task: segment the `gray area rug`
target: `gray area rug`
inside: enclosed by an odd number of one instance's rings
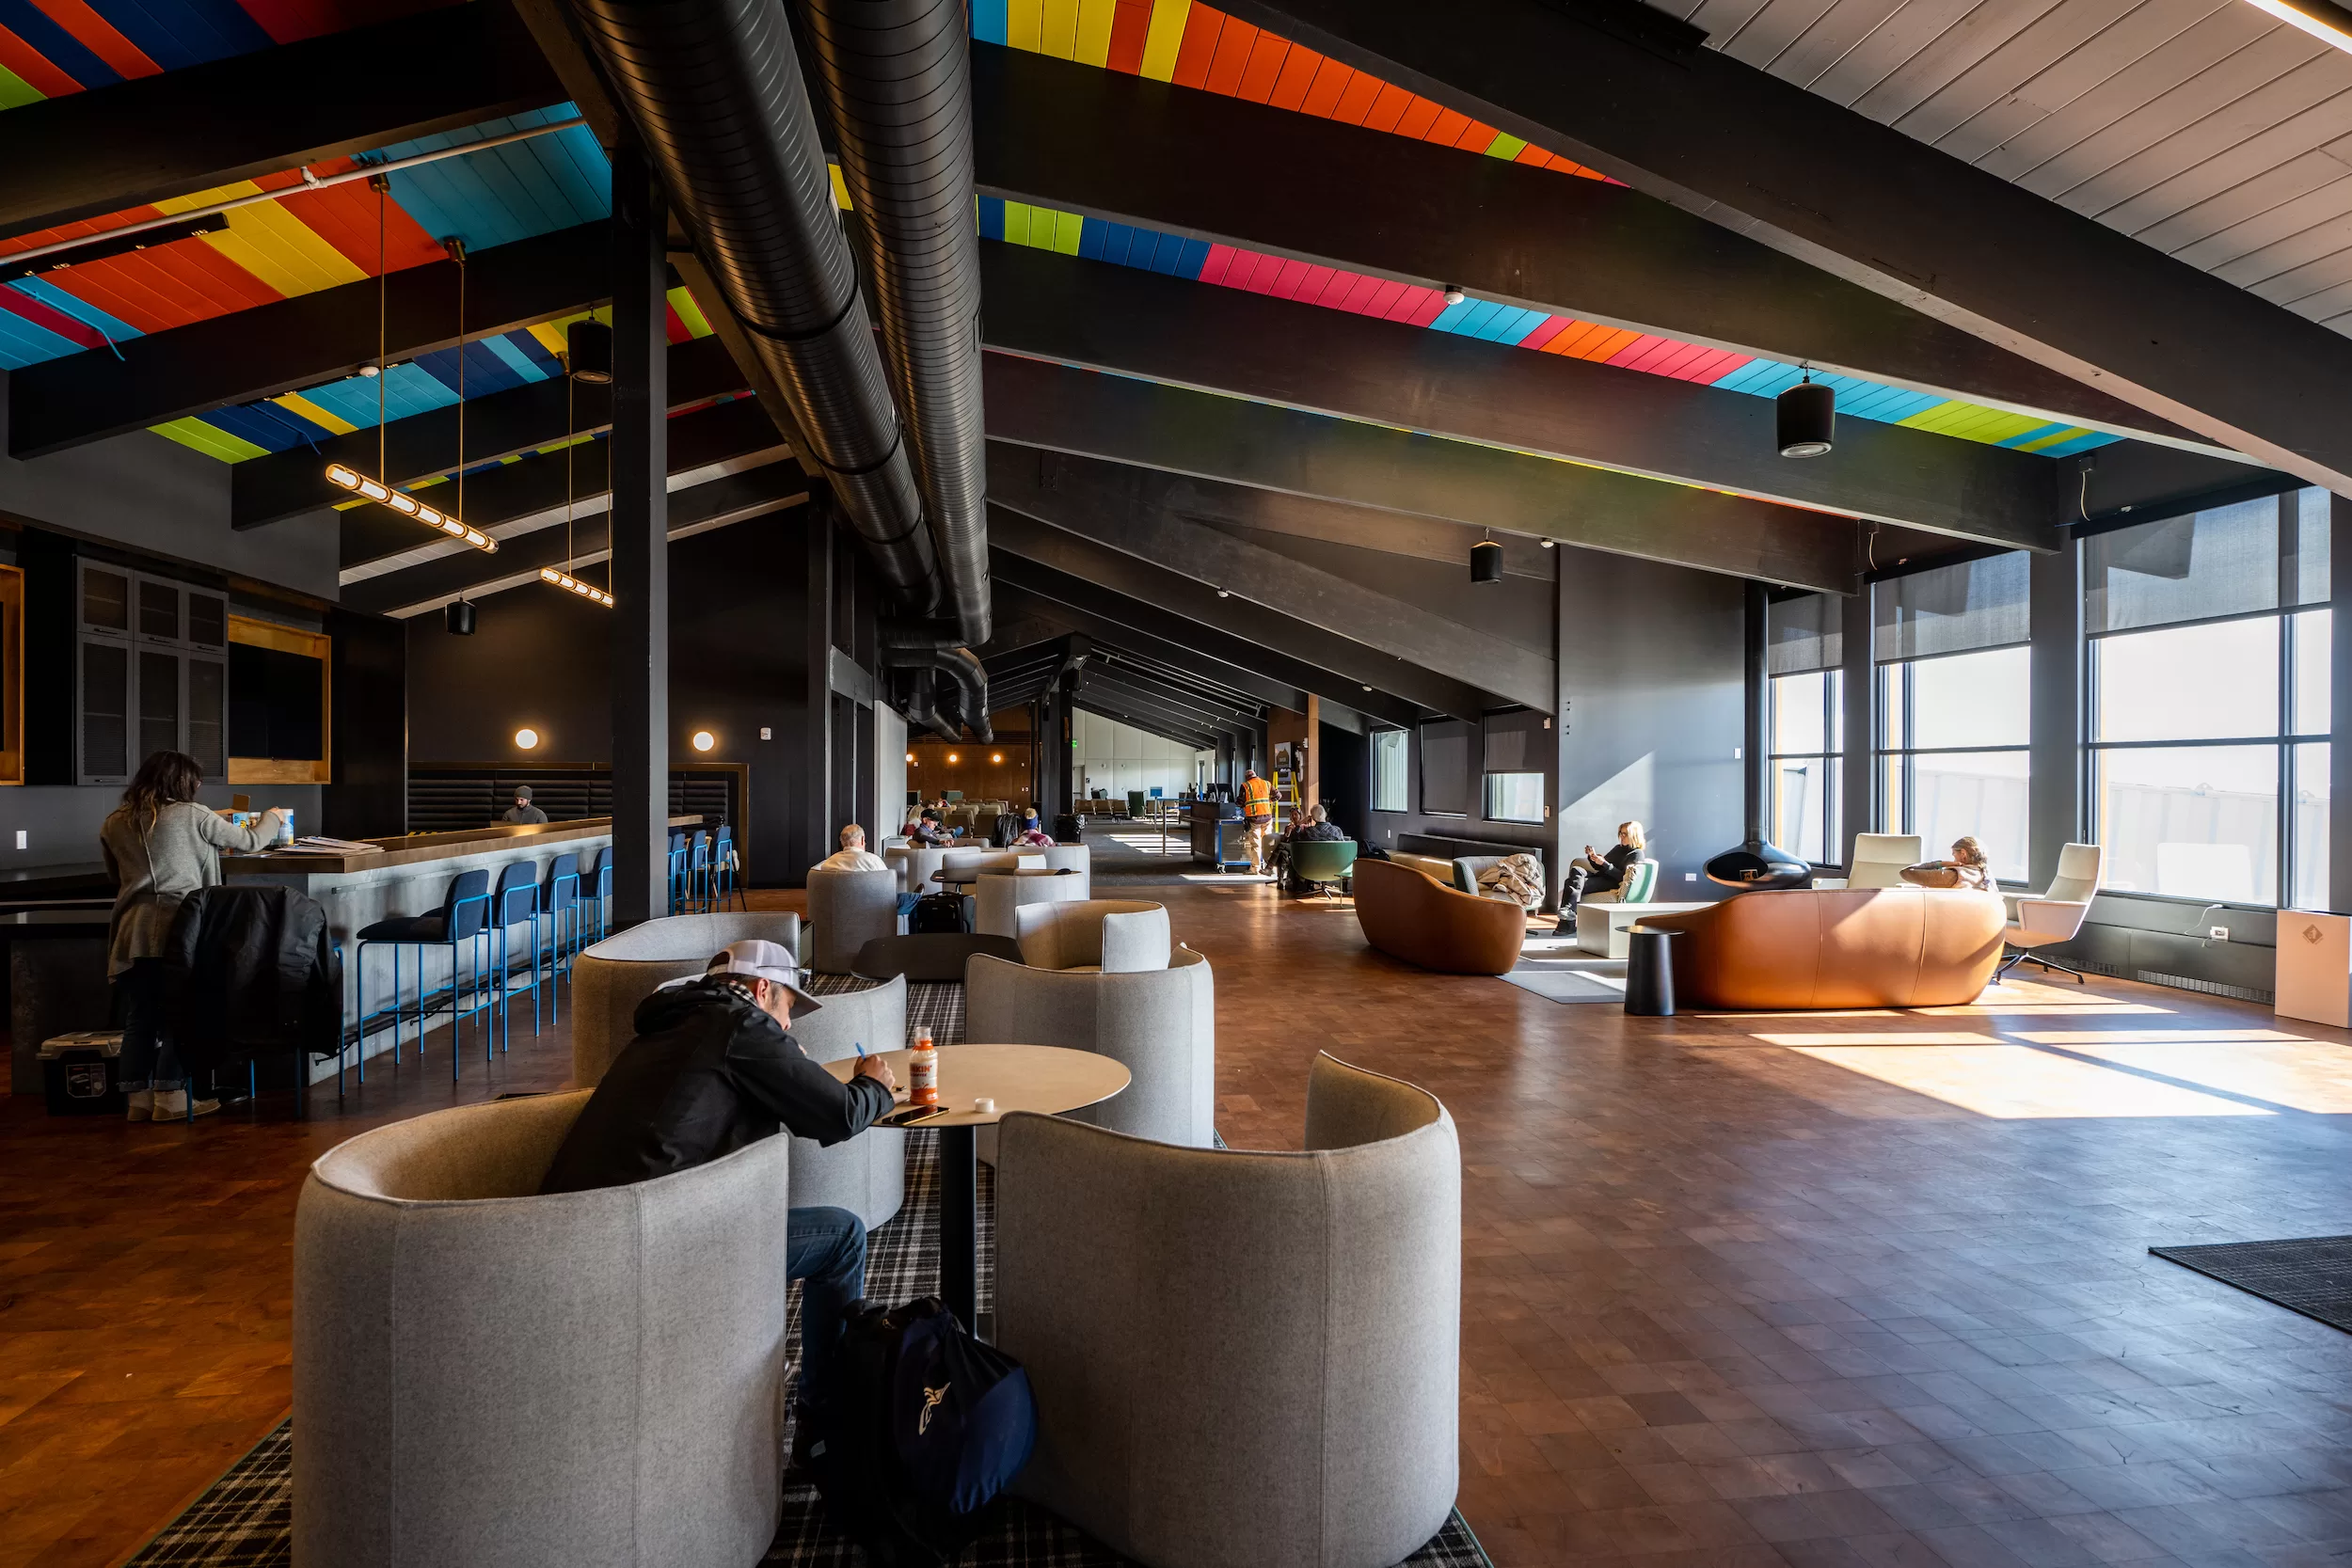
[[[1575,945],[1575,937],[1531,937],[1516,968],[1499,978],[1548,999],[1562,1004],[1624,1003],[1626,961],[1595,957]]]
[[[2352,1334],[2352,1235],[2150,1248],[2153,1254],[2339,1329]]]
[[[128,1560],[127,1568],[291,1568],[292,1426],[283,1421],[182,1514]],[[868,1292],[875,1297],[899,1303],[937,1291],[937,1135],[918,1129],[910,1132],[906,1198],[899,1215],[869,1236]],[[991,1532],[960,1560],[962,1568],[1132,1568],[1127,1560],[1041,1508],[1010,1498]],[[784,1480],[782,1523],[765,1562],[805,1568],[863,1568],[869,1560],[860,1549],[830,1528],[815,1488],[795,1473]],[[1406,1568],[1493,1568],[1457,1511],[1438,1536],[1406,1560]],[[978,1302],[984,1313],[993,1300],[993,1196],[990,1168],[980,1165]],[[799,1290],[792,1288],[791,1336],[797,1346]],[[961,991],[959,986],[916,989]]]

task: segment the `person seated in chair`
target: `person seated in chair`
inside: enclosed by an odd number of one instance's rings
[[[841,829],[839,835],[839,848],[813,869],[859,871],[890,870],[889,862],[867,849],[866,836],[861,824],[851,823]],[[919,897],[919,894],[900,893],[898,896],[898,916],[903,920]]]
[[[797,989],[793,956],[777,943],[754,939],[736,942],[713,957],[703,976],[671,982],[642,1002],[634,1016],[635,1037],[613,1061],[562,1144],[539,1189],[544,1196],[631,1184],[709,1163],[784,1130],[828,1146],[857,1136],[891,1110],[896,1081],[881,1055],[864,1056],[846,1085],[806,1055],[787,1031],[790,1019],[820,1006]],[[803,1281],[803,1370],[795,1399],[805,1408],[823,1405],[830,1368],[848,1309],[863,1297],[866,1243],[863,1221],[846,1209],[813,1207],[787,1211],[787,1279]]]
[[[1618,842],[1604,854],[1597,853],[1591,845],[1584,846],[1582,855],[1572,863],[1561,886],[1557,932],[1564,934],[1575,932],[1577,905],[1587,895],[1620,889],[1630,867],[1641,859],[1645,844],[1645,832],[1641,821],[1626,821],[1618,827]]]
[[[953,844],[953,836],[942,828],[938,810],[925,807],[914,823],[909,825],[906,835],[911,845],[930,847],[945,847]]]
[[[1011,847],[1051,847],[1056,842],[1053,837],[1042,830],[1039,816],[1034,806],[1025,809],[1019,828],[1010,840]]]
[[[1345,831],[1329,822],[1327,808],[1320,801],[1308,809],[1276,843],[1271,856],[1277,876],[1294,892],[1303,892],[1305,887],[1291,876],[1292,844],[1302,840],[1324,841],[1345,841],[1348,836]]]
[[[1906,883],[1933,888],[1982,891],[1995,891],[1988,857],[1975,837],[1963,836],[1953,842],[1951,858],[1944,861],[1933,861],[1904,868],[1900,874]]]

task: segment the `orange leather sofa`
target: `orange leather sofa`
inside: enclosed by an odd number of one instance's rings
[[[1527,912],[1515,903],[1466,895],[1417,870],[1391,862],[1359,860],[1351,869],[1355,909],[1366,940],[1376,949],[1421,967],[1444,973],[1502,974],[1516,966],[1526,932]]]
[[[1998,894],[1907,887],[1750,892],[1696,911],[1646,918],[1642,926],[1684,932],[1672,945],[1677,1003],[1683,1007],[1756,1010],[1958,1005],[1973,1001],[1991,980],[2002,955],[2006,911]]]

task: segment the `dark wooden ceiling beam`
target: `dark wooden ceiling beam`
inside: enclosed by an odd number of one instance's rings
[[[380,464],[378,431],[370,426],[309,446],[238,462],[231,467],[231,525],[245,530],[299,515],[347,498],[348,493],[326,481],[325,468],[329,462],[343,462],[370,475],[404,484],[451,469],[456,454],[458,409],[454,404],[389,421],[383,431]],[[468,462],[479,462],[532,451],[574,432],[601,432],[609,423],[610,387],[556,377],[474,398],[464,408]],[[669,404],[675,409],[745,388],[746,381],[726,348],[713,336],[670,345],[666,357]]]
[[[982,241],[987,345],[1006,352],[1549,457],[2014,547],[2058,549],[2057,463],[2043,457],[1858,419],[1839,420],[1835,452],[1800,461],[1778,455],[1772,400],[1502,345],[1018,245]]]
[[[1165,640],[1146,629],[1114,621],[1087,608],[1044,596],[998,572],[993,588],[1006,613],[1028,616],[1088,638],[1096,648],[1108,648],[1131,657],[1145,657],[1159,666],[1184,669],[1234,693],[1303,713],[1308,692],[1277,678],[1265,669],[1242,667],[1223,661],[1199,647]],[[1024,563],[1009,561],[1003,563],[1012,571],[1024,570]],[[1360,705],[1364,700],[1359,692],[1351,705]]]
[[[1458,0],[1438,26],[1417,0],[1234,0],[1234,14],[1534,144],[1586,164],[1708,219],[1944,321],[2230,449],[2344,494],[2352,494],[2352,340],[1896,130],[1702,44],[1699,31],[1638,5],[1575,0]],[[1576,61],[1575,90],[1562,90],[1559,61]]]
[[[1457,150],[1233,98],[977,41],[972,47],[977,169],[984,193],[1430,288],[1457,286],[1481,298],[1792,363],[1804,361],[1865,379],[2071,422],[2203,444],[2179,426],[1943,322],[1632,189],[1490,158],[1471,161]]]
[[[1295,680],[1303,689],[1346,702],[1348,683],[1456,717],[1476,720],[1490,705],[1480,689],[1243,598],[1220,598],[1214,588],[1177,570],[1132,556],[999,505],[991,504],[992,546],[1125,597],[1158,607],[1185,622],[1224,634],[1219,645],[1276,650],[1298,667],[1323,673],[1315,683]],[[1368,706],[1360,696],[1351,705]]]
[[[16,457],[31,457],[355,373],[377,356],[379,284],[372,277],[127,341],[113,353],[89,351],[12,372],[8,450]],[[468,338],[500,333],[591,307],[610,294],[610,224],[598,221],[474,252],[465,265]],[[441,261],[393,273],[385,291],[385,331],[389,357],[399,361],[457,342],[458,263]]]
[[[131,209],[561,103],[566,95],[505,0],[478,0],[24,105],[0,119],[0,240]]]
[[[1226,491],[1195,499],[1219,519],[1259,527],[1254,512],[1288,499],[1426,517],[1823,592],[1853,593],[1861,560],[1858,529],[1850,518],[1457,441],[1431,440],[1406,432],[996,353],[983,359],[991,440],[1150,467],[1223,485]]]

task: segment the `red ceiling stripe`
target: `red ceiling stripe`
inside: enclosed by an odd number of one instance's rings
[[[33,0],[38,8],[124,78],[135,78],[159,74],[161,68],[82,0]]]
[[[1106,64],[1109,69],[1130,74],[1140,74],[1154,0],[1118,0]]]
[[[679,316],[674,306],[665,306],[665,327],[666,339],[669,343],[675,344],[688,341],[691,336],[691,331]]]
[[[1199,276],[1199,281],[1220,286],[1226,282],[1231,269],[1240,255],[1232,246],[1220,244],[1212,244],[1207,261]]]
[[[104,335],[84,323],[11,287],[0,286],[0,308],[72,342],[85,349],[103,347],[107,341]]]
[[[47,280],[145,332],[157,332],[278,300],[281,296],[200,239],[185,239],[139,252],[80,264],[65,272],[47,275]]]
[[[57,68],[14,33],[0,26],[0,67],[9,71],[46,98],[61,97],[83,90],[81,84]]]
[[[1391,313],[1397,309],[1410,291],[1408,286],[1393,280],[1383,279],[1377,281],[1377,288],[1359,309],[1361,313],[1384,319],[1391,319]]]
[[[378,245],[377,195],[363,181],[320,190],[297,190],[279,198],[279,205],[366,274],[375,274]],[[384,201],[383,245],[388,271],[398,271],[443,260],[444,249],[397,201]],[[321,173],[342,172],[322,164]]]
[[[238,4],[279,44],[353,28],[412,14],[450,4],[450,0],[236,0]]]
[[[1354,275],[1345,290],[1329,301],[1334,308],[1359,313],[1365,313],[1369,309],[1370,301],[1375,297],[1382,287],[1383,280],[1364,275]]]
[[[1530,350],[1540,350],[1576,324],[1570,318],[1555,315],[1548,319],[1521,338],[1517,346]]]

